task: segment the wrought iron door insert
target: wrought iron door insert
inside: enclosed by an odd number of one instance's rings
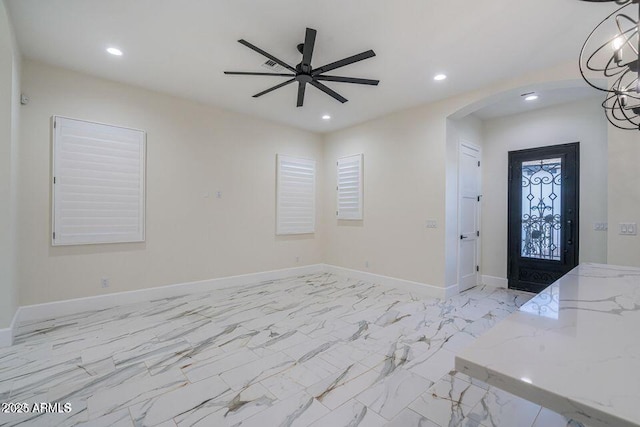
[[[522,231],[521,236],[522,245],[521,256],[529,258],[560,260],[561,209],[562,169],[561,158],[530,161],[522,163]]]
[[[509,152],[509,249],[508,270],[509,288],[538,292],[573,268],[578,262],[578,167],[579,144],[575,143],[563,145]]]

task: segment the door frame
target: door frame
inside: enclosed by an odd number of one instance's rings
[[[463,139],[459,139],[457,161],[458,161],[457,186],[457,233],[456,231],[457,246],[456,250],[457,256],[457,283],[459,288],[461,283],[461,254],[460,247],[461,243],[458,239],[461,233],[461,205],[460,201],[461,197],[461,176],[462,172],[461,163],[462,147],[465,146],[470,149],[478,152],[479,165],[478,180],[478,201],[476,213],[476,221],[479,234],[476,240],[476,262],[477,266],[476,273],[476,280],[475,287],[481,283],[481,273],[480,269],[481,263],[481,240],[482,236],[481,227],[482,173],[481,165],[482,153],[482,148],[478,145]]]
[[[560,144],[513,151],[508,152],[508,178],[507,197],[508,201],[507,226],[508,245],[507,250],[507,274],[508,288],[532,292],[536,290],[526,289],[518,282],[513,280],[514,268],[519,269],[520,265],[515,260],[520,258],[521,244],[521,226],[516,233],[512,224],[521,222],[521,187],[512,186],[511,182],[516,179],[516,171],[511,170],[514,160],[523,161],[528,157],[537,158],[546,158],[561,157],[566,160],[567,150],[572,150],[575,157],[575,165],[563,164],[563,170],[572,170],[575,176],[575,211],[567,217],[562,219],[563,225],[561,232],[561,242],[567,242],[567,229],[564,225],[569,220],[573,221],[571,228],[572,251],[568,256],[566,251],[561,252],[562,262],[561,267],[568,264],[578,265],[579,259],[579,248],[580,178],[580,142]],[[563,201],[569,200],[571,188],[563,185],[561,191]],[[562,275],[569,271],[572,267],[563,273],[559,274],[560,268],[551,269],[548,275]],[[562,216],[566,213],[562,207]],[[539,260],[552,263],[555,261]],[[541,290],[548,285],[541,285]],[[518,193],[520,198],[516,201]],[[571,260],[567,259],[569,255]]]

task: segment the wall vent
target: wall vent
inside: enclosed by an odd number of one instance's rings
[[[262,67],[266,68],[271,71],[279,73],[281,73],[288,70],[285,68],[274,61],[272,60],[268,60],[262,64]]]

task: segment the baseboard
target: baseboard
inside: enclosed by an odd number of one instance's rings
[[[13,343],[13,329],[9,327],[10,328],[6,328],[0,329],[0,348],[7,347],[11,346]]]
[[[412,281],[356,270],[325,264],[316,264],[307,266],[233,276],[123,292],[24,306],[18,308],[9,328],[0,329],[0,348],[12,345],[18,323],[46,320],[87,311],[100,310],[120,306],[118,305],[136,303],[177,296],[191,293],[206,292],[217,289],[222,289],[304,275],[321,273],[325,272],[380,284],[392,287],[425,297],[448,298],[458,294],[458,286],[440,287]]]
[[[124,304],[129,304],[171,297],[192,293],[205,292],[216,289],[221,289],[303,275],[316,273],[325,271],[323,263],[307,266],[247,274],[171,285],[117,293],[52,302],[21,307],[20,311],[19,322],[39,321],[86,311],[100,310],[118,306]]]
[[[498,277],[486,275],[482,275],[481,280],[483,285],[489,286],[492,287],[504,288],[508,288],[508,280],[505,278]]]
[[[0,329],[0,348],[7,347],[11,346],[13,343],[13,339],[15,335],[18,323],[18,321],[21,311],[21,307],[19,307],[14,314],[12,321],[8,328]]]
[[[326,271],[338,275],[390,286],[410,292],[418,294],[422,296],[440,298],[447,298],[458,294],[458,286],[456,285],[445,288],[422,283],[372,273],[359,270],[355,270],[337,266],[325,264]]]

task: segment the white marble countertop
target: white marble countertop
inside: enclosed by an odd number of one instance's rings
[[[582,264],[536,296],[517,311],[488,331],[456,357],[456,369],[471,376],[591,426],[640,426],[640,268],[625,267],[597,264]]]

